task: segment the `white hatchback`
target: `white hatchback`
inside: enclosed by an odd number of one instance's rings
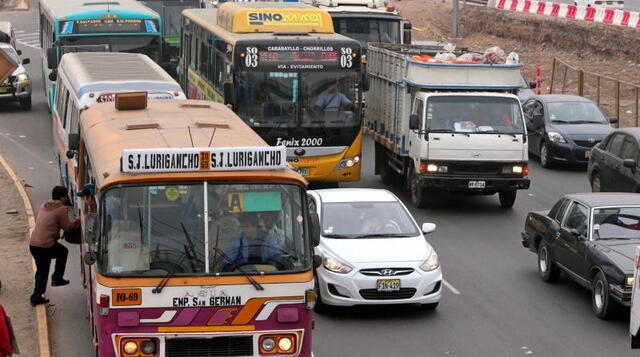
[[[386,189],[328,189],[309,191],[310,210],[319,213],[321,225],[321,240],[314,253],[322,259],[322,263],[316,270],[319,295],[317,307],[328,305],[346,306],[374,304],[420,304],[427,309],[435,309],[440,301],[443,278],[437,254],[423,235],[435,231],[435,224],[424,223],[421,230],[404,205],[397,197]]]

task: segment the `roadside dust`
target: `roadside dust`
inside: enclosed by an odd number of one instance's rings
[[[499,46],[507,52],[517,52],[525,65],[524,72],[528,81],[535,81],[535,65],[541,66],[542,94],[549,92],[554,57],[566,62],[573,67],[640,86],[640,38],[638,30],[616,26],[591,23],[497,10],[480,6],[469,5],[463,6],[461,0],[461,34],[463,38],[459,40],[451,40],[451,3],[438,0],[402,0],[394,3],[403,16],[412,22],[414,27],[413,40],[441,40],[453,42],[459,47],[464,47],[480,52],[492,46]],[[623,99],[619,113],[622,126],[635,126],[636,113],[635,102],[635,90],[630,86],[622,84],[619,92]],[[577,94],[577,73],[570,69],[564,75],[564,67],[557,66],[553,93],[561,93],[564,87],[565,94]],[[607,115],[614,116],[614,81],[602,80],[600,84],[600,104]],[[585,75],[585,96],[593,100],[597,101],[596,77]],[[563,76],[567,79],[563,87]]]
[[[0,279],[2,286],[0,293],[0,302],[11,319],[21,354],[18,356],[33,357],[38,356],[38,336],[36,328],[36,316],[35,309],[30,305],[29,300],[33,286],[33,276],[31,262],[31,256],[28,249],[28,226],[22,201],[12,181],[2,167],[0,167],[0,216]]]

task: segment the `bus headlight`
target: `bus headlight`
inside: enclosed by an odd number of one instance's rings
[[[138,350],[139,347],[138,346],[137,342],[133,341],[128,341],[124,343],[123,347],[123,351],[127,354],[131,355],[135,354]]]
[[[262,339],[261,347],[264,351],[269,352],[274,350],[276,346],[276,343],[274,339],[275,338],[269,337]]]
[[[147,340],[142,342],[140,349],[141,349],[142,353],[146,354],[151,355],[155,354],[156,350],[156,344],[154,340]]]
[[[289,337],[281,337],[278,342],[278,346],[279,350],[283,352],[287,352],[291,350],[293,346],[293,340]]]
[[[360,158],[357,154],[356,156],[345,158],[340,161],[336,168],[336,171],[338,171],[351,168],[357,165],[360,161]]]

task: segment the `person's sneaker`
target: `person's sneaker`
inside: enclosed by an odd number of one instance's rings
[[[31,300],[31,305],[34,307],[41,304],[46,304],[50,302],[50,300],[42,297],[41,296],[38,300],[32,301]]]
[[[52,280],[52,281],[51,285],[55,287],[60,286],[68,285],[70,282],[70,281],[65,279],[62,279],[58,280]]]

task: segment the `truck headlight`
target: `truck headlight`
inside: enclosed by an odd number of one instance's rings
[[[341,262],[337,259],[330,257],[325,257],[323,261],[323,266],[328,270],[336,273],[345,274],[349,273],[352,269],[351,267]]]
[[[425,261],[425,262],[420,265],[420,269],[426,272],[432,271],[438,268],[439,266],[439,260],[435,250],[432,250],[431,254],[430,255]]]
[[[547,135],[549,140],[553,143],[564,143],[568,142],[566,140],[560,133],[556,132],[548,132]]]
[[[527,176],[529,172],[528,167],[527,165],[511,165],[507,166],[502,167],[502,174],[516,174],[520,175]]]
[[[448,173],[448,166],[439,164],[429,163],[425,165],[425,163],[421,163],[421,165],[420,169],[421,173],[425,173],[425,168],[427,173]]]
[[[626,280],[626,286],[628,287],[632,287],[634,283],[635,279],[632,275],[631,277],[627,277]]]
[[[360,158],[357,154],[356,156],[345,158],[340,161],[336,168],[336,171],[338,171],[351,168],[357,165],[360,161]]]

